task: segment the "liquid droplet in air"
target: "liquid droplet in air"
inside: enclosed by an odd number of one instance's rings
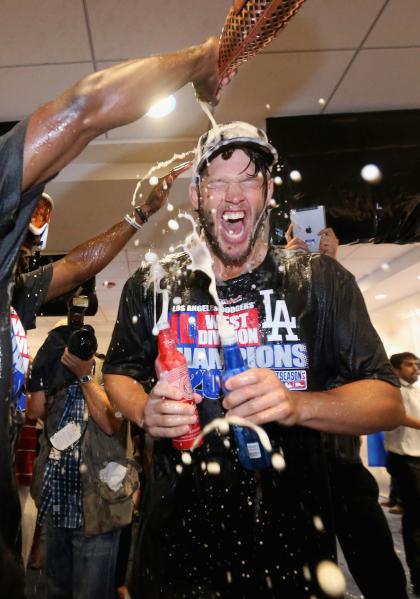
[[[190,453],[186,452],[182,452],[181,455],[182,462],[186,465],[190,465],[192,462],[192,458]]]
[[[179,229],[179,225],[177,221],[174,219],[170,219],[168,222],[168,226],[171,230],[176,231]]]
[[[153,264],[158,260],[158,256],[156,253],[149,251],[145,254],[145,256],[144,257],[147,263],[152,264]]]
[[[316,574],[321,589],[330,597],[340,597],[344,595],[346,587],[345,579],[343,574],[337,565],[333,562],[328,560],[324,560],[317,565]]]

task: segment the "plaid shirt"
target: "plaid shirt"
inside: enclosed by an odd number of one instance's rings
[[[44,475],[40,509],[37,521],[42,524],[51,512],[53,527],[78,528],[83,526],[83,519],[81,485],[80,467],[82,463],[81,444],[77,442],[74,447],[61,452],[59,459],[55,459],[50,456],[47,460]],[[61,429],[68,423],[73,422],[80,425],[83,432],[84,422],[84,398],[79,383],[75,381],[67,389],[67,397],[64,409],[57,430]]]

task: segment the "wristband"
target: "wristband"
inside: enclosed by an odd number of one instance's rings
[[[84,374],[79,378],[79,382],[80,384],[84,384],[89,382],[93,380],[93,377],[89,374]]]
[[[132,217],[128,214],[126,214],[124,218],[124,220],[134,228],[138,230],[139,230],[142,228],[142,224],[140,224]]]
[[[137,215],[140,219],[142,225],[143,225],[148,221],[148,217],[143,211],[141,206],[138,206],[134,208]]]

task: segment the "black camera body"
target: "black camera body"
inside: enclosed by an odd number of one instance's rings
[[[68,321],[71,331],[67,344],[69,352],[83,360],[88,360],[94,355],[97,350],[98,346],[93,327],[84,323],[84,313],[89,307],[89,297],[83,295],[72,297],[69,302]]]

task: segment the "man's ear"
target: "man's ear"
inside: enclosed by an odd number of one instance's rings
[[[195,184],[194,183],[190,183],[189,188],[189,194],[190,200],[194,210],[198,210],[199,204],[199,197],[197,188]]]
[[[268,198],[272,198],[274,187],[274,183],[273,178],[269,178],[271,179],[268,182]]]

